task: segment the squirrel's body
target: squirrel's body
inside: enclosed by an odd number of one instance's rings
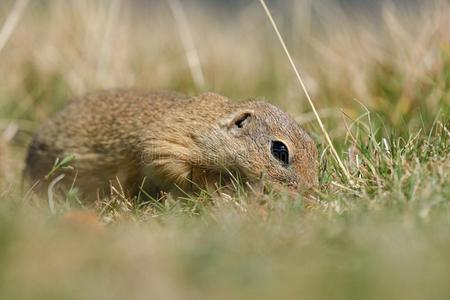
[[[61,159],[68,155],[74,155],[73,170],[66,170],[65,185],[74,183],[84,195],[91,197],[101,191],[105,192],[111,182],[120,182],[122,188],[135,191],[147,176],[146,183],[155,192],[170,184],[184,187],[190,184],[202,186],[213,183],[227,171],[237,171],[250,180],[255,180],[265,173],[268,180],[286,183],[295,187],[311,187],[317,183],[317,151],[314,143],[288,115],[274,106],[262,101],[254,101],[235,103],[220,95],[209,93],[194,97],[168,92],[144,92],[132,90],[118,90],[92,94],[70,103],[67,107],[43,124],[34,137],[29,148],[26,162],[25,175],[33,183],[42,180],[48,174],[57,158]],[[289,161],[281,162],[279,153],[273,154],[279,145],[285,145]],[[277,146],[274,151],[274,140]]]

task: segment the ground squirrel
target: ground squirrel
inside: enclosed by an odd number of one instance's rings
[[[174,185],[184,188],[194,185],[204,187],[237,173],[250,182],[256,181],[263,176],[270,182],[286,184],[295,190],[317,186],[318,174],[317,147],[313,141],[289,115],[275,106],[260,100],[251,100],[244,102],[233,102],[218,94],[206,93],[193,97],[171,92],[150,92],[131,90],[113,90],[88,95],[72,102],[42,125],[33,138],[28,150],[24,174],[32,183],[41,182],[52,167],[56,159],[72,154],[76,157],[71,164],[74,170],[66,170],[65,185],[74,183],[84,197],[92,197],[102,190],[107,191],[111,182],[119,181],[125,190],[134,191],[145,180],[151,192],[163,191]]]

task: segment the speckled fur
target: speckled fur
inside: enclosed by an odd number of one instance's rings
[[[276,107],[263,101],[251,100],[246,102],[236,103],[214,93],[206,93],[196,97],[192,97],[170,92],[147,92],[132,90],[114,90],[89,95],[71,102],[67,107],[43,124],[34,137],[29,147],[24,174],[31,183],[42,180],[52,167],[56,158],[74,154],[76,158],[71,164],[75,170],[66,172],[65,185],[74,182],[85,197],[92,197],[100,191],[107,192],[110,183],[118,180],[127,191],[134,191],[146,175],[149,189],[155,192],[174,184],[184,187],[194,184],[203,186],[212,184],[225,174],[224,170],[240,172],[248,181],[257,180],[263,173],[269,181],[286,184],[294,188],[308,188],[317,184],[317,150],[313,141],[290,116]],[[293,161],[288,167],[282,166],[270,153],[271,140],[280,140],[288,146]],[[242,128],[235,127],[235,120],[244,114],[249,114],[248,124]]]

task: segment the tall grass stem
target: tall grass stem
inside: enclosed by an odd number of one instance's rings
[[[0,32],[0,52],[2,51],[4,47],[7,43],[15,29],[29,1],[30,0],[17,0],[14,5],[11,11],[7,17],[5,22]]]
[[[179,0],[167,0],[170,7],[172,13],[177,24],[178,30],[183,46],[188,64],[194,81],[198,89],[202,89],[205,85],[205,78],[202,70],[198,53],[193,40],[182,4]]]
[[[99,80],[102,86],[105,87],[110,84],[108,75],[107,68],[110,58],[112,46],[112,40],[114,31],[114,26],[117,22],[119,18],[120,11],[121,5],[121,0],[111,0],[109,6],[108,16],[102,43],[98,58],[97,66],[96,70],[97,80]]]
[[[345,166],[339,156],[324,126],[318,113],[306,87],[296,67],[288,49],[284,41],[269,9],[266,4],[264,0],[259,0],[266,14],[269,19],[274,30],[289,60],[289,61],[302,88],[318,122],[322,132],[332,152],[342,171],[346,177],[349,182],[352,182],[350,173]]]

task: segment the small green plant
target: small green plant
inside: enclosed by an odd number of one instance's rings
[[[46,180],[50,180],[54,174],[61,170],[73,170],[73,168],[74,167],[70,166],[70,162],[71,162],[75,159],[75,155],[71,154],[72,155],[68,155],[61,159],[57,157],[52,168],[49,172],[45,177]]]

